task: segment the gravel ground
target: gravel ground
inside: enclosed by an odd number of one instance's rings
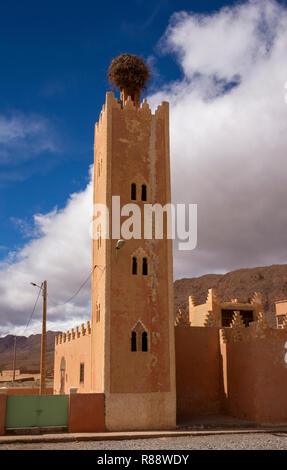
[[[258,434],[244,434],[197,436],[180,437],[149,439],[128,440],[116,441],[89,441],[62,443],[47,443],[25,444],[21,443],[9,444],[0,444],[0,450],[97,450],[287,450],[287,433],[277,433]]]

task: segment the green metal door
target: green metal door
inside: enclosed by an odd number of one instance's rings
[[[68,415],[69,395],[26,395],[24,396],[7,396],[6,421],[6,428],[38,427],[55,426],[68,426]]]

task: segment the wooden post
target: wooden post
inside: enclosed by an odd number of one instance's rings
[[[47,304],[47,281],[43,281],[43,313],[42,328],[41,349],[41,359],[40,374],[41,372],[40,381],[40,394],[42,395],[46,393],[46,326]]]
[[[14,339],[14,350],[13,367],[13,377],[12,381],[14,384],[15,379],[16,369],[16,346],[17,338],[15,334]]]

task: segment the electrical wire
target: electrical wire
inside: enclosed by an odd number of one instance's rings
[[[57,306],[62,306],[70,302],[76,297],[85,285],[88,282],[92,275],[96,267],[100,268],[101,270],[100,266],[96,265],[95,265],[89,275],[74,294],[68,299],[64,302],[56,305]]]
[[[87,278],[80,286],[76,292],[68,299],[64,302],[56,305],[57,306],[62,306],[70,302],[75,298],[86,284],[91,277],[93,272],[97,267],[103,271],[105,271],[99,265],[95,265],[94,267]],[[22,334],[23,336],[28,327],[31,321],[35,311],[40,295],[42,289],[43,283],[42,283],[40,288],[33,308],[25,328]],[[54,302],[56,302],[55,299]]]
[[[42,285],[41,283],[41,287],[39,289],[37,297],[33,308],[27,323],[25,329],[24,329],[22,334],[23,336],[30,323],[34,314],[39,298],[42,288],[43,283]]]

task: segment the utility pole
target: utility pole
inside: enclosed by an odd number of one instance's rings
[[[12,381],[13,383],[15,382],[16,366],[16,346],[17,338],[15,334],[14,339],[14,350],[13,367],[13,377]]]
[[[46,326],[47,304],[47,281],[43,281],[43,293],[42,291],[43,298],[43,313],[42,328],[41,349],[41,357],[40,374],[41,372],[40,381],[40,394],[42,395],[46,393]]]

